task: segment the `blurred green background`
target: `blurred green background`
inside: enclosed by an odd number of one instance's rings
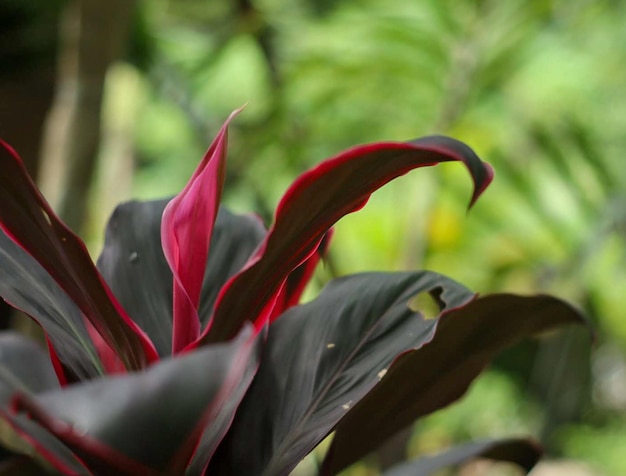
[[[533,435],[547,447],[548,458],[572,463],[550,463],[532,474],[626,474],[626,312],[626,166],[626,3],[618,0],[407,1],[403,0],[212,0],[0,0],[0,135],[21,153],[43,190],[63,218],[86,238],[95,256],[101,244],[104,224],[115,204],[132,197],[146,199],[173,194],[182,188],[223,121],[234,108],[248,104],[230,128],[230,151],[225,204],[239,212],[256,211],[269,222],[278,199],[293,179],[306,168],[355,144],[383,140],[405,140],[440,132],[465,141],[497,170],[495,182],[468,215],[466,210],[472,184],[462,166],[446,165],[409,174],[375,194],[365,210],[340,222],[326,266],[317,274],[316,287],[334,275],[366,270],[430,269],[447,274],[479,292],[553,293],[586,310],[598,332],[592,350],[585,335],[571,331],[525,343],[501,356],[462,402],[420,423],[407,438],[411,457],[480,436]],[[466,468],[462,474],[506,474],[502,468]],[[375,466],[362,465],[347,472],[354,475],[376,474]],[[298,470],[304,475],[315,461],[308,461]]]

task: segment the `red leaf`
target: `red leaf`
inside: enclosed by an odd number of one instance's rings
[[[318,247],[325,233],[342,217],[363,207],[373,192],[395,178],[405,174],[413,169],[449,161],[462,161],[473,176],[474,188],[470,206],[474,203],[493,178],[492,168],[480,160],[468,146],[453,139],[439,136],[433,136],[406,143],[379,143],[356,147],[324,162],[300,176],[287,191],[277,209],[275,221],[266,238],[255,255],[238,275],[234,276],[220,292],[211,326],[203,334],[202,340],[214,342],[231,338],[246,320],[254,320],[258,328],[268,321],[285,281],[292,271],[308,259]]]
[[[178,353],[188,344],[196,340],[200,332],[200,323],[197,312],[212,232],[220,203],[225,173],[225,165],[228,123],[241,110],[237,110],[227,119],[196,170],[184,189],[168,204],[163,213],[161,231],[161,237],[164,254],[173,274],[173,324],[172,353]]]

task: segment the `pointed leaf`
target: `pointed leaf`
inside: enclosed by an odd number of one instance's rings
[[[461,397],[493,357],[505,348],[526,337],[568,324],[584,324],[584,319],[578,311],[559,299],[544,295],[527,297],[505,294],[496,294],[475,300],[464,307],[451,312],[440,319],[434,339],[427,345],[400,358],[379,385],[375,388],[350,411],[337,427],[334,439],[324,462],[322,474],[326,476],[336,474],[344,468],[359,460],[416,419],[444,407]]]
[[[168,203],[163,214],[161,233],[164,254],[174,276],[173,287],[173,332],[172,350],[175,354],[197,339],[200,333],[200,321],[197,313],[213,227],[216,219],[220,202],[225,174],[225,165],[228,123],[239,112],[237,111],[230,116],[221,129],[185,188]]]
[[[33,421],[67,445],[96,475],[181,474],[191,458],[201,434],[208,425],[213,425],[211,446],[216,446],[227,430],[239,400],[248,387],[258,365],[260,339],[254,337],[251,327],[246,327],[237,339],[230,343],[206,347],[177,358],[165,360],[140,373],[111,377],[72,386],[59,391],[49,392],[32,398],[21,396],[15,400],[13,412],[26,411]],[[34,440],[37,436],[26,429],[26,433]]]
[[[519,439],[508,439],[504,440],[492,440],[473,442],[452,448],[430,457],[425,457],[395,466],[383,473],[383,476],[430,476],[436,472],[451,466],[458,466],[476,458],[485,458],[500,461],[513,463],[519,466],[528,473],[540,459],[542,452],[538,445],[531,440]]]
[[[77,379],[87,379],[102,374],[102,366],[85,325],[83,317],[77,306],[42,267],[27,253],[0,230],[0,295],[10,304],[34,318],[44,330],[51,344],[53,353],[67,372],[59,369],[59,378],[64,381],[67,373]]]
[[[441,162],[460,161],[466,165],[474,181],[474,192],[469,205],[473,204],[492,179],[493,173],[489,165],[483,162],[464,144],[446,137],[433,136],[406,143],[380,143],[356,147],[324,162],[300,176],[288,190],[278,206],[274,223],[257,254],[243,271],[231,280],[221,292],[211,328],[205,339],[209,341],[219,341],[233,336],[246,320],[256,320],[258,326],[268,320],[282,286],[288,275],[314,253],[326,232],[342,217],[363,207],[373,192],[393,179],[419,167],[436,165]]]
[[[140,369],[158,356],[147,338],[124,312],[94,266],[83,242],[56,216],[27,173],[19,156],[5,142],[0,142],[0,228],[39,263],[68,295],[108,343],[118,354],[129,369]]]
[[[468,302],[475,295],[460,285],[438,274],[428,272],[391,274],[371,273],[350,276],[332,281],[314,301],[290,309],[272,324],[259,371],[237,414],[232,428],[209,468],[208,474],[233,475],[268,475],[286,474],[328,434],[342,417],[379,381],[398,354],[421,346],[432,338],[436,325],[436,319],[427,320],[409,307],[412,296],[422,292],[432,292],[445,312]]]
[[[98,268],[123,307],[131,317],[149,336],[161,356],[170,355],[172,342],[172,273],[163,253],[160,234],[162,213],[170,199],[143,202],[133,201],[119,205],[112,215],[107,226],[104,248],[97,262]],[[221,207],[213,231],[209,256],[204,276],[199,311],[201,321],[204,325],[209,319],[219,290],[229,278],[238,272],[250,257],[267,232],[261,222],[254,217],[236,215]]]

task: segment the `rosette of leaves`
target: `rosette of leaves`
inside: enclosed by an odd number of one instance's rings
[[[523,297],[505,294],[478,297],[457,282],[433,272],[365,273],[333,279],[311,303],[299,304],[300,297],[329,243],[333,225],[344,215],[362,209],[373,191],[413,169],[457,160],[467,167],[475,185],[471,206],[492,179],[492,171],[466,144],[438,135],[404,143],[386,142],[355,147],[325,161],[297,178],[279,203],[269,230],[257,217],[236,215],[219,206],[224,177],[228,121],[221,130],[183,191],[172,199],[121,204],[110,218],[103,252],[94,266],[82,241],[59,220],[28,176],[16,152],[3,142],[0,155],[0,296],[33,318],[46,333],[47,352],[15,332],[0,336],[0,412],[2,452],[0,474],[141,475],[286,475],[330,433],[335,435],[319,472],[331,476],[369,453],[411,422],[458,399],[495,353],[523,337],[582,320],[577,310],[550,296]],[[425,474],[479,455],[514,462],[529,471],[541,453],[530,440],[477,441],[426,459],[392,468],[388,475]],[[414,305],[416,296],[430,296],[439,306],[435,316],[426,316]]]

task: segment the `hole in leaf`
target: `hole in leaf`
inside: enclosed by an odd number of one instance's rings
[[[430,291],[424,291],[426,292],[421,292],[411,298],[407,304],[410,309],[415,312],[419,312],[427,320],[434,319],[438,317],[442,309],[440,303]]]

